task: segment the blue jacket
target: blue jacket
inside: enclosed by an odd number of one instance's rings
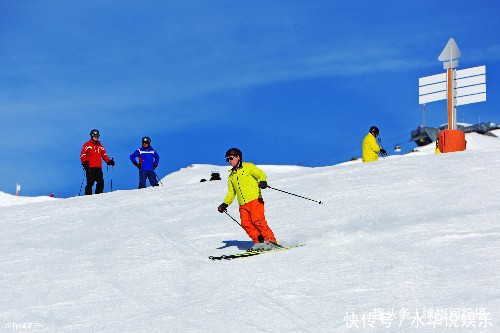
[[[136,158],[140,159],[138,163],[141,170],[150,171],[154,171],[155,167],[155,163],[157,167],[160,158],[158,154],[154,149],[155,148],[151,147],[146,148],[142,147],[138,149],[132,154],[130,155],[130,159],[133,164],[137,164]]]

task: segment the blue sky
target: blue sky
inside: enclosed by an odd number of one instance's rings
[[[0,191],[14,193],[16,181],[22,185],[21,195],[46,195],[51,192],[60,197],[77,196],[83,176],[79,160],[80,149],[94,127],[101,131],[101,141],[117,164],[112,173],[104,168],[107,190],[112,177],[114,190],[137,188],[137,172],[128,157],[140,144],[141,136],[148,135],[162,158],[158,172],[160,177],[194,163],[225,164],[224,153],[230,146],[241,147],[246,160],[261,164],[298,164],[308,166],[332,165],[360,155],[361,141],[371,125],[378,125],[389,153],[397,142],[407,151],[415,146],[409,139],[410,131],[422,123],[422,109],[418,102],[418,77],[444,72],[438,57],[450,37],[455,39],[462,53],[459,69],[483,65],[487,68],[487,102],[458,107],[458,120],[468,122],[487,121],[500,122],[500,5],[498,1],[239,1],[113,1],[12,1],[0,2],[0,108],[4,138],[0,143],[3,154],[0,164]],[[445,101],[427,104],[426,125],[437,126],[447,121]]]

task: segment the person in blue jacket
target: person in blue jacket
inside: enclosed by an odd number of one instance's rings
[[[157,176],[155,170],[159,163],[160,158],[158,154],[151,145],[151,139],[146,136],[142,138],[142,147],[136,150],[130,157],[131,162],[139,169],[139,189],[146,188],[146,179],[149,179],[150,186],[158,186]]]

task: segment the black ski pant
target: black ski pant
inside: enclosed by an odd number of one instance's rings
[[[140,170],[139,173],[139,189],[144,188],[146,188],[146,179],[148,179],[151,186],[158,186],[157,176],[155,172],[153,171],[144,170]]]
[[[92,188],[94,184],[95,183],[96,183],[95,194],[98,194],[103,193],[104,188],[104,184],[103,173],[101,168],[89,168],[86,172],[87,183],[85,189],[85,195],[91,195],[92,193]]]

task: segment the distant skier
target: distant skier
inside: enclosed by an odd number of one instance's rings
[[[362,143],[362,162],[372,162],[378,160],[378,153],[380,152],[382,156],[386,156],[387,154],[385,149],[379,147],[377,143],[376,138],[379,134],[379,129],[375,126],[371,126],[369,133],[365,137]]]
[[[228,207],[233,201],[236,195],[240,207],[239,210],[242,227],[255,244],[251,249],[271,249],[279,246],[273,233],[269,227],[265,218],[264,211],[264,203],[261,193],[261,189],[267,188],[267,177],[264,172],[252,163],[246,162],[242,162],[242,152],[237,148],[231,148],[225,154],[226,160],[232,167],[228,179],[228,192],[222,204],[218,207],[218,211],[222,213],[226,212]]]
[[[436,139],[435,148],[435,154],[440,154],[441,152],[439,148],[439,138]]]
[[[158,186],[157,176],[155,170],[159,163],[160,158],[159,155],[150,144],[151,144],[151,139],[146,136],[142,138],[142,147],[136,150],[130,157],[131,162],[139,169],[139,189],[146,188],[146,179],[148,179],[151,186]]]
[[[80,158],[86,173],[87,183],[85,189],[85,195],[91,195],[94,183],[96,183],[95,194],[99,194],[103,192],[104,186],[101,157],[109,165],[114,166],[115,164],[114,160],[109,158],[104,147],[99,140],[100,134],[97,129],[93,129],[90,133],[91,139],[83,145]]]

